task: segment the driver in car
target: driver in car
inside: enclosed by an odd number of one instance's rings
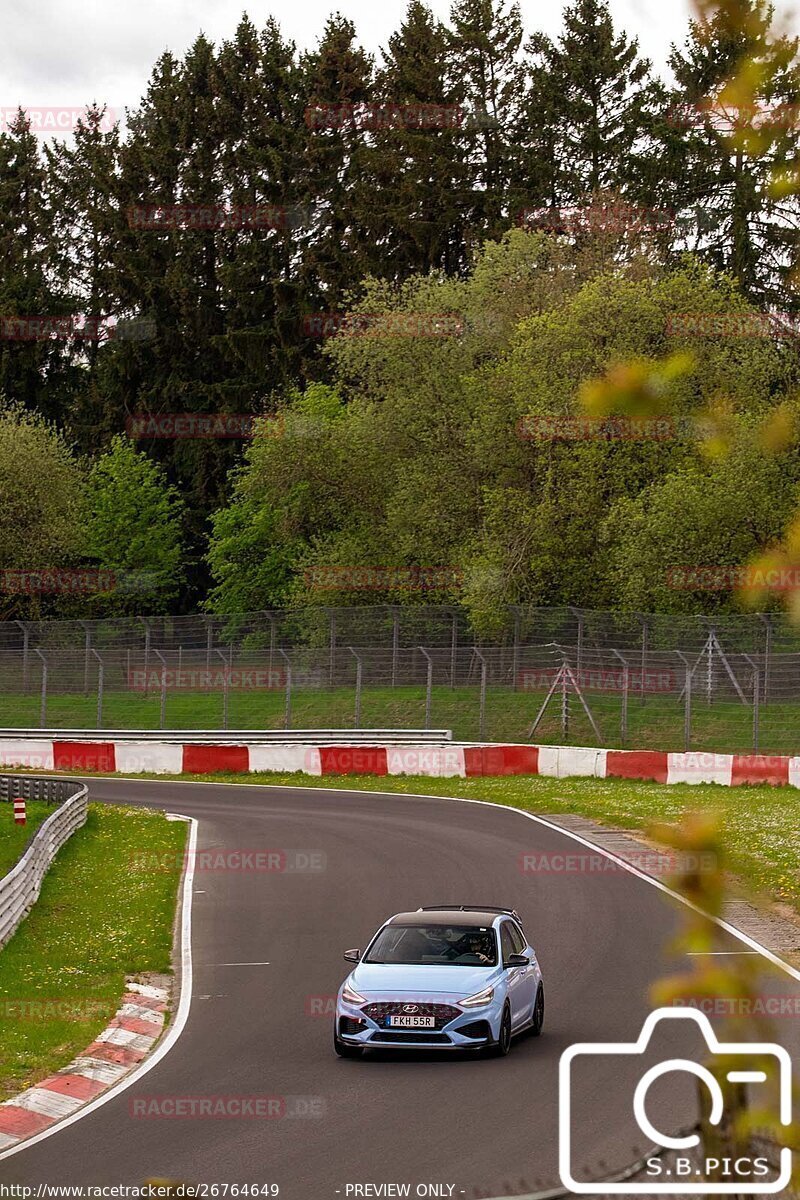
[[[462,937],[458,944],[459,957],[469,956],[477,960],[480,965],[491,965],[492,960],[489,952],[486,935],[478,931],[471,932]]]

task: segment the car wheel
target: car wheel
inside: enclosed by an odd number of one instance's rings
[[[343,1058],[359,1058],[362,1054],[362,1048],[351,1046],[340,1040],[334,1027],[334,1049],[336,1054]]]
[[[493,1056],[500,1057],[506,1056],[510,1052],[511,1046],[511,1019],[510,1008],[506,1005],[503,1012],[498,1039],[491,1049]]]
[[[534,1005],[533,1019],[530,1027],[530,1035],[534,1037],[538,1037],[542,1031],[544,1019],[544,988],[540,983],[537,993],[536,999]]]

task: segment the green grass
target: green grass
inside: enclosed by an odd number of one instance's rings
[[[13,805],[7,802],[0,802],[0,879],[10,871],[17,862],[39,827],[54,811],[54,806],[41,801],[27,801],[27,822],[24,826],[16,824],[14,820]]]
[[[92,804],[86,826],[75,833],[59,853],[45,879],[39,900],[9,943],[0,952],[0,1101],[7,1098],[61,1067],[90,1044],[117,1009],[127,975],[146,972],[165,973],[171,971],[172,931],[187,828],[183,822],[168,822],[161,813]],[[142,863],[152,862],[157,854],[162,870],[142,869]]]
[[[223,774],[190,777],[225,783],[270,784],[468,797],[511,806],[542,815],[569,813],[580,814],[604,824],[645,832],[653,822],[677,822],[686,811],[714,809],[721,814],[728,869],[735,878],[735,889],[757,902],[780,903],[800,914],[800,793],[795,788],[762,786],[670,785],[611,779],[555,779],[536,777],[449,779],[422,777],[327,776],[317,777],[294,774],[263,773],[244,776]],[[521,832],[520,852],[524,851],[524,837]]]
[[[725,700],[708,707],[696,694],[692,717],[692,748],[726,752],[747,752],[753,748],[753,719],[751,707]],[[675,697],[652,695],[642,704],[639,697],[630,697],[626,747],[684,750],[684,710]],[[422,728],[425,717],[425,688],[364,688],[359,725],[376,728]],[[487,691],[485,738],[491,741],[525,741],[545,693],[492,688]],[[315,689],[296,690],[292,699],[292,723],[295,728],[335,727],[352,728],[355,724],[353,688]],[[432,698],[431,725],[452,729],[458,740],[479,740],[479,688],[434,688]],[[282,691],[230,691],[228,725],[230,729],[275,729],[284,727],[285,701]],[[166,728],[222,728],[223,700],[220,692],[168,692],[165,719]],[[106,729],[156,729],[160,719],[160,695],[144,695],[127,691],[107,691],[104,702],[103,725]],[[761,707],[759,750],[763,753],[800,754],[800,703],[775,703]],[[569,733],[563,734],[556,697],[535,736],[538,743],[596,745],[598,740],[576,697],[571,698]],[[53,694],[48,698],[46,725],[55,728],[95,728],[97,713],[95,696]],[[602,745],[621,746],[621,697],[605,693],[587,697],[600,730]],[[40,722],[39,696],[0,695],[0,727],[36,727]]]

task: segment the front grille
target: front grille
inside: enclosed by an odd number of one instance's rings
[[[461,1014],[461,1010],[451,1005],[431,1003],[422,1003],[414,1005],[415,1010],[412,1014],[406,1011],[411,1002],[375,1002],[363,1006],[361,1010],[364,1014],[377,1023],[383,1026],[387,1017],[394,1015],[435,1017],[434,1029],[439,1030]],[[418,1029],[417,1034],[429,1032],[431,1030]]]
[[[429,1030],[423,1030],[404,1032],[399,1031],[393,1032],[382,1030],[372,1034],[370,1041],[384,1043],[398,1043],[411,1044],[428,1043],[452,1045],[453,1044],[447,1035],[434,1033]]]

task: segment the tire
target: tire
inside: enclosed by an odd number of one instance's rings
[[[334,1027],[334,1034],[333,1041],[335,1053],[340,1057],[347,1059],[351,1059],[360,1058],[362,1054],[362,1048],[351,1046],[340,1040]]]
[[[529,1030],[530,1036],[537,1037],[541,1035],[544,1020],[545,1004],[544,989],[541,983],[538,989],[534,1006],[533,1019]]]
[[[511,1015],[509,1007],[507,1003],[503,1012],[498,1040],[490,1049],[490,1053],[492,1057],[503,1057],[508,1055],[510,1051],[512,1038],[511,1031]]]

